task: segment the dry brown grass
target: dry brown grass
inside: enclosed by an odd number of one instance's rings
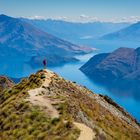
[[[64,106],[65,106],[65,116],[69,115],[76,121],[81,121],[80,117],[79,119],[78,116],[78,112],[81,111],[84,113],[88,120],[89,120],[94,124],[97,126],[98,126],[105,132],[107,140],[109,139],[114,140],[114,139],[125,140],[123,139],[131,140],[135,139],[136,140],[140,140],[140,131],[137,130],[137,129],[130,125],[126,122],[121,119],[120,119],[111,113],[106,109],[98,103],[97,104],[96,100],[92,99],[87,95],[92,93],[91,92],[85,88],[80,88],[82,87],[74,84],[74,83],[67,81],[66,82],[63,78],[55,77],[54,77],[50,86],[50,90],[57,94],[59,93],[60,97],[58,98],[65,97],[65,98],[66,101]],[[99,138],[99,136],[103,139],[105,135],[101,136],[103,134],[98,133],[97,135]],[[58,91],[59,89],[59,92],[56,92]]]
[[[37,73],[36,75],[32,75],[27,79],[23,79],[19,84],[14,86],[11,90],[6,91],[1,94],[0,103],[0,140],[12,140],[19,139],[24,140],[22,139],[31,140],[51,140],[49,139],[56,140],[60,140],[64,139],[71,140],[76,140],[80,133],[78,129],[69,121],[66,124],[63,120],[63,118],[51,120],[42,109],[37,106],[34,106],[28,102],[25,101],[25,97],[29,96],[27,91],[30,89],[36,88],[40,86],[42,82],[44,77],[43,78],[42,73]]]
[[[31,75],[29,79],[23,79],[19,84],[14,86],[11,90],[8,90],[1,94],[0,103],[0,137],[3,139],[35,139],[39,140],[40,139],[51,140],[49,139],[74,140],[79,136],[79,131],[74,127],[72,122],[75,121],[84,123],[88,123],[93,130],[96,134],[96,140],[105,140],[103,139],[112,140],[140,140],[140,132],[134,127],[130,125],[126,122],[112,114],[112,113],[98,103],[95,99],[90,97],[89,95],[94,94],[87,89],[77,85],[74,83],[65,80],[59,76],[55,75],[51,78],[52,81],[47,89],[48,93],[48,97],[53,100],[53,99],[63,101],[63,102],[54,103],[54,107],[58,110],[60,114],[60,118],[51,120],[46,115],[42,109],[33,106],[29,103],[24,100],[27,96],[29,96],[27,91],[31,89],[39,87],[44,80],[43,72],[41,71],[35,75]],[[79,116],[79,112],[82,112],[85,118],[88,122],[84,121],[84,119]]]

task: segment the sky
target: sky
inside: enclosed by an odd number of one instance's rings
[[[46,18],[60,19],[74,21],[80,22],[99,21],[105,21],[120,22],[124,21],[134,22],[140,20],[140,0],[0,0],[0,14],[5,14],[10,16],[19,17],[24,17],[40,19],[48,19]]]

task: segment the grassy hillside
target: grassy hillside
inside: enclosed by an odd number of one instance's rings
[[[2,93],[1,92],[2,95],[0,99],[0,139],[3,140],[9,139],[12,140],[18,139],[25,140],[39,140],[46,139],[44,140],[57,139],[68,139],[66,140],[76,139],[79,133],[78,129],[75,128],[73,124],[69,121],[66,124],[61,117],[58,119],[52,119],[47,116],[42,109],[37,106],[33,106],[28,102],[25,101],[25,97],[26,99],[28,95],[29,96],[27,91],[30,89],[36,88],[40,86],[43,80],[43,76],[39,73],[35,74],[37,75],[32,75],[27,79],[23,79],[19,84],[14,86],[13,88]]]
[[[66,80],[54,73],[51,77],[49,71],[40,71],[35,74],[32,74],[28,79],[24,79],[18,84],[14,86],[10,89],[1,92],[0,105],[0,139],[4,140],[8,139],[13,140],[17,139],[24,140],[76,140],[79,136],[81,132],[73,123],[76,122],[84,124],[93,130],[94,133],[96,134],[94,139],[98,140],[100,139],[115,140],[140,140],[140,127],[138,123],[126,112],[116,104],[108,98],[93,93],[87,89],[75,83]],[[46,105],[49,101],[53,107],[57,110],[59,114],[59,118],[53,118],[49,115],[52,113],[47,110],[46,106],[42,106],[38,104],[39,102],[35,101],[31,102],[31,96],[29,93],[30,90],[34,91],[41,91],[34,97],[46,100]],[[48,82],[46,85],[43,83]]]

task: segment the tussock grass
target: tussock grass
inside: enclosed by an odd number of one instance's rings
[[[3,140],[13,140],[17,139],[26,140],[51,140],[49,139],[56,140],[63,140],[61,139],[74,140],[78,138],[79,132],[72,123],[73,122],[69,122],[69,124],[65,123],[62,118],[60,119],[55,119],[51,120],[40,107],[36,106],[34,106],[27,101],[25,99],[29,96],[27,91],[38,87],[41,85],[42,81],[45,77],[40,73],[35,74],[37,75],[32,74],[28,79],[22,79],[22,81],[9,90],[4,91],[6,92],[1,93],[0,104],[0,139]]]
[[[74,83],[65,80],[56,76],[56,78],[53,78],[50,87],[49,87],[52,92],[57,94],[59,95],[59,99],[62,99],[66,101],[64,103],[59,105],[58,109],[65,119],[67,115],[68,116],[76,121],[83,122],[81,123],[86,123],[81,120],[80,116],[78,116],[79,111],[83,112],[83,113],[91,125],[94,124],[93,130],[96,132],[96,139],[103,139],[112,140],[116,139],[123,140],[131,140],[135,139],[136,140],[140,140],[140,132],[135,128],[124,121],[113,115],[106,109],[97,102],[94,98],[90,98],[89,94],[91,94],[91,91]],[[115,102],[111,102],[112,105]],[[98,127],[94,127],[94,126],[97,126]],[[101,132],[103,131],[104,133]]]

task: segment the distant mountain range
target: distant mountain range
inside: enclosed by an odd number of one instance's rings
[[[115,40],[130,41],[140,41],[140,22],[137,22],[137,23],[130,25],[130,26],[120,30],[116,32],[105,35],[99,39],[111,40]]]
[[[22,19],[22,20],[27,22],[44,31],[51,34],[73,42],[77,42],[82,39],[91,39],[96,38],[103,35],[117,31],[126,27],[130,25],[130,23],[118,23],[102,22],[84,23],[79,23],[69,22],[58,20],[54,20],[50,19],[46,20],[40,20],[34,19],[36,20],[26,19]]]
[[[103,82],[117,82],[121,80],[134,81],[140,82],[140,48],[135,49],[129,48],[120,48],[111,53],[101,54],[99,54],[94,56],[84,65],[79,69],[82,71],[90,77],[94,79],[96,79]]]
[[[14,58],[14,57],[19,59],[23,57],[42,56],[47,56],[47,59],[51,54],[51,58],[57,56],[56,63],[59,63],[59,57],[60,55],[62,61],[63,57],[66,59],[71,60],[75,54],[87,53],[92,51],[92,49],[87,47],[82,47],[63,40],[58,38],[43,31],[30,24],[25,22],[22,20],[4,15],[0,15],[0,57],[6,58]]]

